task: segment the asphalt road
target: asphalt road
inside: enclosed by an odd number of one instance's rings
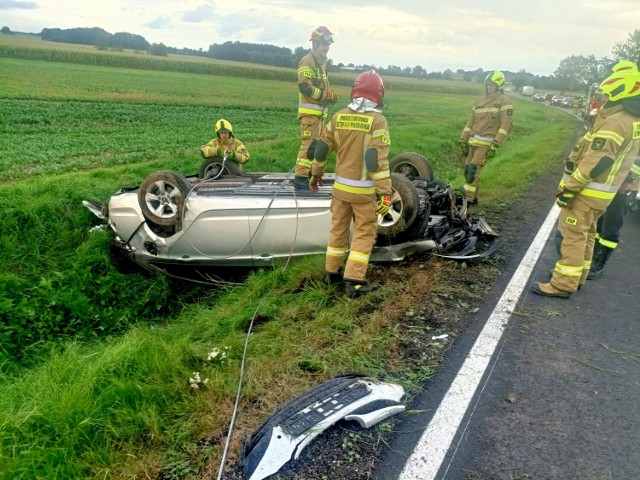
[[[436,475],[411,477],[417,479],[480,480],[556,479],[569,480],[640,479],[640,310],[637,296],[640,290],[640,212],[627,214],[620,244],[599,280],[591,281],[568,300],[540,297],[526,290],[522,293],[484,376]],[[418,412],[399,424],[400,433],[372,476],[379,480],[397,479],[414,446],[427,426],[460,368],[527,246],[524,242],[480,311],[472,318],[469,328],[455,343],[443,367],[411,408]],[[557,258],[553,238],[549,238],[528,282],[545,281]]]

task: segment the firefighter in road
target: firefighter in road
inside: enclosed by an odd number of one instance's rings
[[[344,280],[346,296],[353,298],[371,291],[376,287],[365,280],[370,254],[376,239],[378,218],[387,214],[391,207],[391,181],[388,160],[390,141],[387,122],[381,111],[384,92],[383,79],[372,70],[360,74],[355,80],[351,94],[352,100],[348,107],[337,112],[326,126],[316,148],[312,168],[312,176],[309,183],[312,191],[317,191],[322,182],[327,155],[336,150],[335,181],[333,185],[331,206],[332,220],[326,256],[327,282],[334,284]],[[353,219],[354,225],[352,241],[348,246],[349,231]],[[347,252],[346,265],[342,275],[342,269]]]
[[[497,70],[487,74],[485,81],[485,94],[477,100],[459,139],[461,155],[465,157],[464,171],[465,183],[463,188],[466,194],[467,201],[471,204],[477,204],[480,173],[487,161],[495,156],[497,148],[503,144],[512,124],[513,110],[512,102],[503,92],[505,78],[503,73]]]
[[[615,71],[599,86],[608,99],[591,128],[566,163],[565,172],[556,201],[561,210],[558,221],[558,229],[561,235],[560,258],[556,264],[549,283],[534,283],[531,288],[535,293],[545,296],[567,298],[585,283],[591,267],[597,221],[613,199],[630,171],[640,148],[640,74],[634,70]]]
[[[322,130],[323,122],[327,116],[328,105],[337,103],[339,95],[330,88],[326,65],[328,52],[331,44],[334,42],[333,35],[326,27],[320,26],[311,33],[312,50],[300,60],[298,67],[298,80],[299,98],[298,117],[301,129],[301,143],[294,170],[294,186],[296,190],[309,190],[309,177],[314,149]]]
[[[220,119],[215,124],[214,130],[216,137],[206,144],[201,146],[200,150],[203,158],[220,157],[226,156],[227,161],[231,161],[238,165],[241,172],[242,166],[249,161],[250,155],[243,143],[234,137],[233,132],[233,128],[227,119]]]

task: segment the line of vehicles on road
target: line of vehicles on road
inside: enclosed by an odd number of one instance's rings
[[[525,96],[530,96],[533,102],[542,102],[562,108],[571,108],[574,114],[580,115],[589,126],[604,103],[604,95],[596,84],[590,86],[586,97],[576,97],[569,95],[564,95],[548,93],[533,93],[533,87],[529,86],[523,87],[522,94]]]

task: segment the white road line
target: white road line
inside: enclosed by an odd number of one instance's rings
[[[435,479],[476,390],[482,378],[520,296],[527,283],[531,273],[554,226],[560,210],[554,205],[529,248],[480,334],[426,429],[404,467],[398,480],[430,480]]]

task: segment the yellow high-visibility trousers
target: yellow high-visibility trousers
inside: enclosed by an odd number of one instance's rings
[[[295,175],[307,177],[310,171],[313,158],[313,153],[309,154],[309,149],[313,141],[321,138],[323,117],[319,116],[305,115],[300,118],[301,134],[301,145],[298,154],[294,171]]]
[[[343,264],[348,251],[343,278],[350,280],[361,281],[365,279],[370,254],[376,240],[377,228],[376,199],[372,196],[370,200],[365,203],[357,203],[344,201],[333,196],[331,206],[332,220],[328,243],[325,266],[327,272],[336,272]],[[350,246],[348,244],[349,234],[352,220],[354,222],[353,235]]]

